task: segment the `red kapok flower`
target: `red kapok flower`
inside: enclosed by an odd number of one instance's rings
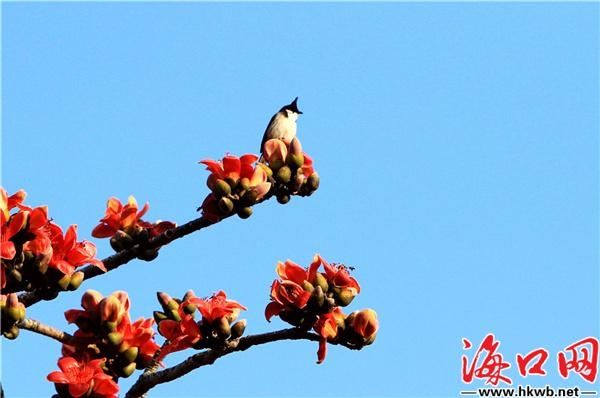
[[[208,186],[212,191],[217,180],[225,180],[229,179],[235,182],[244,178],[248,179],[250,188],[254,188],[258,194],[256,200],[260,200],[269,190],[272,185],[267,181],[268,177],[265,171],[262,167],[255,165],[258,156],[251,154],[247,154],[240,157],[229,155],[225,156],[221,161],[207,160],[203,160],[198,163],[206,165],[211,174],[206,182]]]
[[[322,264],[325,270],[325,276],[329,284],[334,287],[344,289],[351,289],[356,294],[360,293],[360,287],[358,283],[349,273],[347,267],[341,264],[330,264],[317,254],[310,268],[317,267]]]
[[[199,327],[191,314],[187,314],[183,309],[185,304],[181,303],[178,310],[181,320],[177,321],[170,319],[161,320],[158,326],[159,333],[168,340],[168,344],[165,345],[161,351],[159,360],[163,358],[170,353],[180,351],[191,347],[203,338]]]
[[[336,307],[332,312],[321,315],[319,317],[313,328],[321,337],[319,342],[318,357],[317,363],[319,364],[323,362],[326,356],[327,350],[327,341],[335,339],[337,337],[339,328],[344,326],[344,320],[345,316],[339,307]]]
[[[9,260],[13,259],[16,254],[16,249],[14,243],[10,239],[12,238],[24,228],[27,222],[27,213],[23,212],[15,214],[8,219],[8,222],[1,224],[2,231],[1,236],[1,249],[0,258]]]
[[[77,229],[76,225],[71,225],[67,230],[67,232],[63,235],[62,229],[57,225],[50,222],[47,227],[52,246],[52,257],[49,264],[52,267],[57,269],[66,275],[71,275],[77,267],[87,264],[91,264],[99,268],[105,272],[107,271],[102,262],[95,258],[96,254],[96,248],[93,243],[86,241],[77,242]]]
[[[211,324],[217,320],[225,317],[231,322],[236,319],[240,312],[240,310],[246,310],[246,307],[243,306],[236,301],[232,300],[228,300],[224,291],[219,291],[209,298],[205,299],[194,297],[190,298],[183,303],[186,305],[191,303],[196,305],[198,309],[207,323]]]
[[[306,290],[304,286],[305,282],[314,281],[317,269],[321,263],[313,263],[307,270],[290,260],[283,262],[278,262],[276,269],[277,273],[281,279],[274,281],[271,287],[271,301],[267,306],[265,310],[265,317],[269,322],[272,316],[279,315],[285,308],[297,309],[301,309],[305,308],[311,296],[311,292]]]
[[[64,385],[68,386],[68,394],[75,398],[78,398],[89,394],[95,397],[110,398],[115,398],[119,390],[118,386],[111,377],[102,371],[101,366],[106,359],[98,359],[87,361],[83,360],[79,361],[72,357],[67,356],[58,360],[58,365],[61,370],[52,372],[47,376],[47,380],[59,385]]]
[[[139,212],[138,209],[138,205],[136,200],[133,196],[129,196],[127,205],[123,205],[120,200],[114,197],[109,198],[105,215],[100,221],[100,223],[92,230],[92,236],[99,238],[111,237],[119,230],[125,230],[140,223],[141,217],[149,210],[149,205],[147,202]]]

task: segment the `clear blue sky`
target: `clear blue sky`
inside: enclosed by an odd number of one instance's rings
[[[77,307],[84,288],[94,288],[106,294],[121,288],[131,293],[134,317],[151,315],[158,289],[178,296],[191,287],[201,296],[222,289],[248,307],[249,334],[286,327],[278,318],[270,325],[262,317],[277,260],[289,258],[306,265],[316,251],[327,259],[352,265],[363,290],[350,309],[374,307],[380,315],[381,329],[377,342],[360,353],[333,346],[324,365],[315,365],[317,344],[305,342],[278,343],[230,356],[175,383],[155,388],[153,396],[454,396],[463,386],[460,381],[461,337],[478,343],[488,331],[497,334],[505,358],[542,346],[551,350],[547,378],[519,379],[514,368],[507,373],[516,383],[561,386],[584,385],[576,375],[563,382],[556,371],[555,353],[575,340],[599,333],[598,174],[598,4],[388,4],[238,4],[196,3],[158,4],[3,4],[3,113],[2,184],[10,191],[25,187],[32,205],[48,204],[58,224],[78,223],[81,236],[89,238],[109,196],[135,195],[140,202],[150,201],[149,220],[167,219],[182,223],[196,217],[195,209],[207,193],[206,175],[197,160],[256,151],[265,125],[274,111],[298,95],[302,115],[298,131],[322,178],[321,189],[311,198],[295,198],[285,207],[273,201],[257,207],[249,221],[232,219],[164,248],[154,263],[134,262],[84,285],[82,290],[33,307],[27,314],[69,331],[61,312]],[[8,396],[48,396],[54,389],[44,376],[55,368],[60,349],[56,342],[26,332],[15,342],[4,342],[2,381]],[[107,240],[94,240],[102,257],[112,253]],[[134,377],[120,383],[125,390]]]

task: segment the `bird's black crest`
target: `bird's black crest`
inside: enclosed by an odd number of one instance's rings
[[[296,97],[291,103],[285,106],[281,109],[281,111],[285,110],[289,110],[296,113],[301,114],[303,114],[303,112],[302,112],[298,109],[297,104],[298,97]]]

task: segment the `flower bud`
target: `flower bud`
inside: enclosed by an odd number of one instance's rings
[[[183,307],[183,311],[187,314],[192,314],[197,310],[197,306],[191,302]]]
[[[234,207],[234,204],[229,198],[223,197],[218,201],[218,206],[221,211],[225,214],[230,214]]]
[[[241,191],[244,191],[249,189],[250,187],[250,180],[246,177],[240,179],[239,184],[240,186],[237,188]]]
[[[305,280],[304,282],[303,280],[303,286],[304,290],[308,291],[309,292],[313,292],[313,291],[315,288],[311,283]]]
[[[170,309],[169,304],[170,300],[171,302],[172,300],[171,296],[164,292],[157,292],[156,295],[157,295],[157,299],[164,311],[168,311]]]
[[[19,328],[15,325],[12,326],[12,327],[2,333],[4,337],[10,340],[13,340],[17,338],[19,334]]]
[[[285,184],[287,184],[291,179],[291,169],[287,166],[282,166],[278,171],[276,177],[277,180]]]
[[[16,269],[14,269],[9,272],[9,277],[18,283],[22,282],[22,274]]]
[[[235,339],[240,337],[243,335],[247,325],[247,321],[244,319],[237,322],[231,326],[231,338]]]
[[[231,187],[225,180],[221,179],[217,179],[214,185],[213,192],[217,198],[219,198],[230,195],[231,193]]]
[[[277,201],[281,204],[287,204],[290,200],[290,196],[287,194],[282,194],[278,193],[276,197]]]
[[[376,334],[378,330],[379,324],[377,317],[377,313],[371,309],[362,310],[353,312],[346,320],[346,324],[356,335],[362,339],[362,343],[366,345],[372,343],[375,339]]]
[[[128,248],[134,245],[135,243],[132,237],[127,233],[121,230],[117,230],[113,236],[110,240],[111,247],[117,252]]]
[[[170,310],[168,313],[171,319],[172,319],[178,322],[181,321],[181,317],[179,314],[178,310],[173,309],[175,310]]]
[[[67,290],[67,288],[69,285],[71,278],[71,276],[67,275],[62,276],[57,282],[57,285],[63,290]]]
[[[316,308],[321,308],[324,304],[325,300],[325,296],[323,291],[321,287],[320,286],[316,286],[313,291],[312,294],[310,301],[311,300],[313,304]]]
[[[81,304],[82,308],[87,311],[95,312],[97,308],[99,303],[101,302],[103,298],[102,294],[97,291],[89,289],[82,295]]]
[[[241,202],[245,205],[250,206],[254,204],[255,204],[259,194],[257,190],[256,189],[252,189],[247,191],[246,192],[241,199]]]
[[[318,188],[320,184],[320,180],[319,176],[315,171],[314,173],[310,175],[307,181],[308,187],[309,187],[311,191],[316,191]]]
[[[110,322],[119,323],[124,313],[121,303],[118,298],[112,295],[105,298],[100,302],[99,307],[101,321],[106,322]]]
[[[49,261],[49,256],[40,256],[40,258],[36,258],[34,261],[34,265],[38,272],[43,275],[47,273]]]
[[[130,362],[134,362],[136,359],[138,355],[139,351],[138,347],[130,347],[127,349],[121,354],[124,359],[129,363]]]
[[[139,252],[137,256],[140,260],[147,261],[151,261],[157,258],[159,254],[159,249],[157,248],[155,249],[146,249]]]
[[[228,338],[231,334],[231,328],[229,323],[227,319],[223,317],[216,321],[214,325],[214,329],[219,337],[223,339],[224,339]]]
[[[238,210],[237,214],[240,218],[245,219],[249,218],[253,213],[253,209],[250,207],[243,207]]]
[[[192,298],[196,297],[194,291],[190,289],[190,290],[187,291],[183,297],[183,301],[186,301]]]
[[[122,377],[127,377],[131,376],[136,369],[136,364],[134,361],[126,366],[120,369],[119,374]]]
[[[317,271],[315,279],[312,283],[319,286],[322,288],[323,292],[327,292],[329,289],[329,285],[326,278],[325,277],[322,273],[318,272]]]
[[[117,332],[112,332],[107,335],[107,339],[111,345],[112,344],[114,346],[118,346],[122,343],[123,339],[123,335],[121,333]]]
[[[72,274],[70,282],[68,286],[68,290],[74,291],[75,290],[80,286],[84,279],[84,273],[80,271],[78,271]]]
[[[337,304],[343,307],[344,307],[350,304],[353,300],[357,294],[357,293],[356,289],[352,288],[343,288],[345,289],[341,289],[340,293],[337,295],[336,300]]]
[[[154,311],[153,313],[153,317],[156,323],[159,324],[162,320],[169,319],[165,313],[158,311]]]
[[[268,177],[270,177],[273,175],[273,171],[270,167],[263,163],[258,163],[258,166],[262,168],[264,170]]]
[[[103,322],[102,326],[105,331],[110,332],[114,332],[117,328],[117,324],[116,322],[112,322],[108,321],[110,322]]]

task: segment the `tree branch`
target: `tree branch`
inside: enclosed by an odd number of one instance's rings
[[[67,333],[48,325],[43,324],[36,320],[27,318],[15,324],[18,328],[28,330],[51,338],[65,344],[73,345],[79,342],[79,339]]]
[[[232,213],[222,217],[218,220],[210,220],[203,216],[166,231],[160,235],[150,239],[148,243],[142,246],[138,244],[130,248],[114,254],[102,260],[107,271],[111,271],[128,262],[136,258],[140,250],[155,249],[168,244],[175,240],[183,237],[192,233],[208,227],[234,215],[236,213]],[[35,290],[33,291],[20,294],[18,298],[21,303],[28,307],[44,299],[44,292]],[[81,269],[84,274],[84,281],[105,273],[95,266],[89,265]],[[274,195],[270,192],[254,205],[264,202]]]
[[[247,336],[228,342],[226,346],[220,349],[210,349],[191,356],[182,362],[172,367],[153,373],[146,373],[140,376],[136,382],[127,393],[125,398],[140,398],[156,385],[168,382],[183,376],[200,367],[213,364],[219,358],[234,352],[243,351],[253,346],[284,340],[300,340],[319,341],[320,336],[314,333],[298,328],[290,328],[272,332]],[[359,349],[359,348],[340,343],[333,342],[332,344],[340,344],[352,349]]]

